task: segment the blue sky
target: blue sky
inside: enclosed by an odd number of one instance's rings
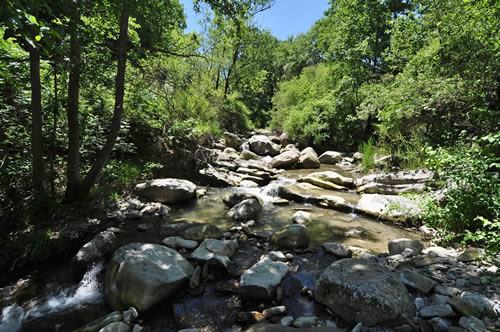
[[[269,29],[273,35],[279,39],[283,40],[292,35],[295,36],[302,32],[307,32],[314,23],[323,16],[324,11],[328,9],[328,0],[275,0],[274,6],[270,9],[258,14],[255,19],[258,25],[262,28]],[[187,18],[187,32],[194,31],[202,30],[197,22],[201,17],[201,15],[196,15],[193,10],[193,0],[179,0],[184,6]]]

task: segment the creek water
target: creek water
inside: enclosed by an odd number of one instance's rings
[[[292,170],[284,173],[282,177],[261,188],[208,188],[206,196],[174,207],[166,219],[153,217],[131,220],[120,226],[125,231],[117,236],[121,244],[140,241],[145,242],[160,243],[162,239],[160,229],[163,222],[193,222],[214,224],[224,231],[238,224],[225,216],[228,210],[221,201],[224,195],[235,192],[248,192],[259,196],[263,202],[263,209],[253,229],[258,235],[267,236],[275,230],[290,224],[293,214],[300,210],[309,211],[312,221],[307,224],[314,250],[297,254],[290,265],[290,272],[281,284],[284,295],[281,303],[288,307],[288,314],[297,317],[303,315],[315,315],[320,318],[329,319],[328,313],[311,299],[300,294],[302,287],[312,287],[320,272],[336,259],[324,253],[318,244],[325,242],[335,242],[364,249],[374,253],[386,252],[388,240],[402,237],[415,238],[415,234],[390,224],[368,217],[351,213],[346,213],[307,204],[293,203],[283,206],[277,206],[272,203],[278,199],[278,187],[292,185],[301,176],[308,174],[312,170]],[[53,266],[0,289],[0,332],[35,331],[71,331],[111,311],[106,305],[103,293],[103,278],[104,262],[99,262],[86,272],[80,282],[74,283],[71,263]],[[236,309],[259,310],[253,303],[244,303],[235,295],[216,295],[215,282],[205,284],[202,293],[181,292],[173,298],[141,315],[141,324],[153,331],[174,331],[180,327],[209,327],[208,331],[240,331],[239,325],[235,325]],[[256,263],[267,248],[258,247],[246,242],[240,244],[238,251],[232,259],[232,268],[242,271]],[[146,222],[152,223],[156,226],[145,232],[136,231],[137,224]],[[344,192],[343,197],[355,205],[356,193]],[[332,170],[342,173],[338,168],[327,167],[320,170]],[[354,177],[349,172],[341,175]],[[239,282],[236,278],[227,282]]]

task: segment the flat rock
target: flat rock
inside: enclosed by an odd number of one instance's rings
[[[184,239],[180,237],[177,236],[171,237],[166,238],[161,242],[168,247],[175,249],[179,249],[182,248],[186,249],[191,250],[195,249],[198,245],[198,242],[191,240]]]
[[[398,276],[383,266],[364,259],[342,259],[335,262],[321,274],[314,287],[314,296],[317,301],[325,305],[334,313],[353,325],[360,322],[365,326],[398,326],[410,322],[415,315],[415,306],[405,286],[399,280]]]
[[[409,199],[403,196],[386,195],[376,194],[363,194],[356,205],[356,209],[362,212],[375,217],[391,221],[404,221],[410,218],[414,217],[420,213],[420,209],[415,201]]]
[[[268,257],[267,256],[242,274],[240,281],[239,296],[244,299],[265,300],[272,300],[275,295],[276,289],[288,272],[288,265],[282,262],[275,262]]]
[[[196,197],[196,185],[189,181],[180,179],[168,178],[163,179],[156,179],[136,185],[136,191],[138,195],[146,199],[162,203],[177,203],[191,199]]]
[[[351,178],[346,177],[332,171],[325,171],[323,172],[317,172],[309,174],[299,179],[300,182],[306,182],[320,187],[326,189],[339,190],[343,190],[347,187],[353,187],[355,181]]]
[[[436,284],[435,281],[422,275],[407,269],[406,269],[399,272],[401,282],[410,287],[418,290],[426,294],[427,294],[433,289]]]
[[[348,247],[341,244],[331,242],[327,242],[322,244],[323,249],[327,252],[332,254],[340,258],[348,258],[352,257],[352,250]]]

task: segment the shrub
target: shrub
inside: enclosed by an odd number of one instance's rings
[[[373,142],[373,140],[371,137],[365,142],[363,142],[359,145],[358,150],[363,154],[362,161],[362,167],[365,172],[375,168],[375,159],[374,161],[375,153],[376,149]]]
[[[429,200],[423,209],[422,220],[429,225],[440,230],[446,242],[461,241],[462,244],[478,244],[492,250],[500,250],[500,184],[497,171],[500,165],[498,154],[493,153],[500,144],[500,134],[485,137],[467,144],[462,142],[453,148],[427,148],[428,166],[435,171],[438,177],[438,183],[443,189],[444,197],[441,201]]]

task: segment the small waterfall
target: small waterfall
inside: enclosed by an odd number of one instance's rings
[[[249,188],[245,190],[246,192],[257,195],[259,197],[263,200],[264,204],[268,204],[274,202],[278,197],[278,188],[281,186],[286,186],[294,184],[296,180],[291,179],[281,176],[277,179],[272,181],[267,185],[261,188]]]
[[[63,289],[56,295],[49,295],[36,302],[27,312],[24,319],[25,321],[44,316],[50,313],[63,311],[69,308],[85,304],[97,303],[103,300],[103,294],[98,281],[98,275],[104,270],[104,263],[102,262],[95,265],[89,270],[85,274],[79,284],[76,286]]]
[[[16,332],[20,330],[22,326],[22,322],[24,317],[24,309],[15,303],[13,305],[3,308],[0,323],[0,332]]]

